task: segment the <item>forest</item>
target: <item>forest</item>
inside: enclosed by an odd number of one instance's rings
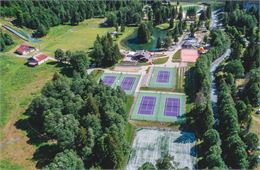
[[[199,58],[195,66],[192,70],[193,78],[193,83],[191,94],[196,94],[195,99],[190,96],[190,100],[195,101],[195,106],[192,111],[188,114],[188,124],[195,129],[197,136],[203,140],[202,144],[198,147],[201,158],[198,165],[200,168],[243,169],[251,169],[257,167],[257,157],[256,150],[259,140],[256,134],[248,131],[251,123],[251,113],[253,107],[259,106],[260,92],[259,74],[259,60],[257,59],[259,54],[259,47],[257,44],[259,37],[259,30],[256,26],[255,12],[254,7],[246,11],[238,4],[234,4],[230,9],[230,2],[226,2],[225,9],[224,19],[225,23],[226,33],[219,31],[211,32],[211,43],[214,47],[207,53]],[[218,122],[216,123],[216,118],[213,114],[211,106],[209,103],[210,83],[209,65],[214,59],[225,51],[230,46],[232,50],[230,58],[218,67],[215,73],[217,81],[218,95],[218,101],[217,105],[218,111]],[[236,79],[247,77],[248,81],[241,90],[236,85]],[[248,22],[242,22],[233,18],[236,17],[235,13],[244,13],[242,20],[250,20],[250,27]],[[243,37],[249,38],[249,43],[247,46]],[[185,87],[190,89],[190,86]]]
[[[4,51],[6,48],[7,47],[13,44],[14,44],[14,42],[11,37],[11,36],[6,33],[4,33],[3,34],[2,29],[0,29],[0,51]]]
[[[57,152],[52,155],[57,155],[47,160],[43,166],[47,169],[64,169],[69,168],[73,169],[96,168],[107,168],[111,169],[118,168],[122,168],[129,149],[128,142],[127,144],[124,131],[127,121],[127,115],[125,108],[126,96],[124,92],[119,89],[113,89],[102,84],[98,84],[91,75],[81,74],[74,71],[74,75],[70,78],[59,74],[55,74],[52,81],[48,82],[42,90],[40,96],[35,98],[28,109],[27,113],[30,117],[30,122],[46,139],[56,141],[49,145]]]
[[[16,19],[13,23],[19,26],[25,26],[35,30],[34,36],[39,37],[45,36],[47,34],[50,27],[65,24],[78,25],[78,23],[86,19],[94,17],[103,17],[107,16],[108,20],[107,24],[110,26],[114,26],[113,15],[108,12],[120,10],[118,15],[122,17],[116,21],[119,25],[124,24],[132,24],[137,22],[132,15],[134,11],[141,17],[140,15],[142,11],[142,3],[135,1],[91,1],[87,0],[77,1],[35,1],[29,0],[27,1],[2,1],[1,3],[0,12],[1,16],[11,17],[15,17]],[[124,18],[124,21],[121,20]]]

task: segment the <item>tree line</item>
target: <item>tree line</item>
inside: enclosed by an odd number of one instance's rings
[[[131,10],[141,11],[140,8],[136,8],[139,6],[133,6],[134,2],[130,1],[91,1],[87,0],[77,1],[35,1],[29,0],[27,1],[5,1],[1,2],[0,12],[1,16],[14,17],[16,18],[14,22],[19,26],[25,26],[32,29],[36,30],[34,35],[38,37],[43,36],[47,34],[50,27],[55,26],[62,24],[67,24],[76,25],[83,20],[91,18],[97,16],[105,17],[109,11],[113,11],[121,9],[124,7],[128,7],[131,6]],[[128,19],[132,16],[130,10],[126,13],[131,15],[127,15]],[[122,14],[126,15],[125,11],[121,11]],[[136,2],[137,3],[140,7],[140,2]]]
[[[127,1],[128,4],[123,6],[122,4],[117,10],[114,10],[108,13],[107,16],[106,24],[109,26],[114,26],[121,25],[119,26],[132,25],[136,25],[140,24],[143,17],[142,6],[143,8],[143,3],[142,3],[139,1]]]
[[[105,36],[99,37],[99,35],[97,35],[97,37],[94,43],[93,49],[90,54],[91,58],[92,58],[92,62],[96,64],[96,66],[106,67],[111,66],[117,63],[122,57],[122,56],[119,49],[118,44],[114,44],[111,36],[108,32]]]
[[[9,34],[5,33],[2,32],[2,29],[0,29],[0,51],[4,51],[6,48],[7,47],[13,44],[14,44],[14,42],[12,38]]]
[[[254,35],[258,35],[259,31],[260,30],[256,28],[259,23],[259,8],[258,10],[254,4],[250,9],[247,10],[243,9],[243,2],[233,1],[226,1],[224,6],[225,12],[223,16],[223,23],[224,25],[235,26],[238,30],[239,31],[243,32],[246,37],[250,37]]]
[[[226,29],[232,41],[232,52],[230,58],[224,63],[218,67],[216,73],[218,89],[219,92],[218,105],[220,116],[219,129],[220,136],[222,140],[222,144],[221,146],[223,151],[222,156],[228,166],[228,167],[238,169],[252,169],[256,167],[258,162],[256,152],[259,141],[257,135],[249,131],[251,124],[252,118],[251,114],[253,110],[252,108],[260,106],[260,88],[259,77],[260,73],[259,64],[259,47],[257,44],[258,35],[254,34],[250,35],[248,44],[247,46],[243,37],[247,36],[246,33],[238,29],[242,28],[227,25]],[[242,87],[238,88],[236,84],[236,79],[249,79]],[[238,10],[238,4],[233,10]],[[255,15],[250,14],[252,18]],[[229,13],[233,11],[229,9]],[[233,16],[230,16],[231,19]]]
[[[65,64],[69,64],[75,71],[83,73],[93,64],[96,66],[101,67],[106,67],[111,66],[118,62],[122,57],[121,53],[120,53],[118,45],[113,43],[113,39],[109,33],[108,33],[100,38],[98,34],[96,39],[96,41],[95,39],[93,50],[88,55],[86,52],[82,51],[70,52],[72,51],[68,50],[65,52],[61,49],[57,49],[54,53],[55,59],[59,62]]]
[[[129,147],[125,135],[125,129],[127,122],[127,114],[125,110],[126,94],[119,88],[113,89],[101,83],[97,83],[92,76],[82,73],[75,72],[71,78],[56,73],[51,81],[46,84],[42,90],[40,96],[35,98],[30,105],[27,111],[31,125],[43,136],[48,140],[55,141],[48,144],[55,152],[52,157],[46,157],[43,165],[45,169],[87,169],[91,168],[106,169],[112,169],[123,168],[125,157],[129,151]]]
[[[203,169],[205,168],[212,169],[217,168],[224,169],[228,169],[224,161],[221,156],[222,151],[221,144],[221,139],[219,133],[214,128],[215,121],[210,99],[211,89],[210,65],[213,60],[222,55],[225,51],[230,45],[230,41],[227,35],[223,31],[219,30],[212,30],[210,34],[211,39],[210,42],[212,47],[206,54],[202,54],[198,59],[195,65],[190,72],[190,76],[187,76],[185,84],[186,85],[185,89],[189,97],[189,102],[193,102],[196,104],[192,109],[187,115],[187,123],[190,128],[194,130],[198,138],[202,140],[201,144],[198,148],[198,156],[199,158],[198,167]]]

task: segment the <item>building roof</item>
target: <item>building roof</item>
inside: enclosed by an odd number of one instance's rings
[[[206,50],[202,47],[198,48],[198,50],[199,53],[204,53],[205,51]]]
[[[182,49],[181,52],[181,61],[184,62],[196,62],[196,61],[199,56],[198,51],[195,49]]]
[[[21,44],[16,50],[16,52],[22,54],[22,53],[27,51],[32,48],[34,48],[34,47],[23,44]]]
[[[33,55],[33,59],[34,59],[39,62],[47,58],[48,56],[42,53],[38,54],[34,56]]]

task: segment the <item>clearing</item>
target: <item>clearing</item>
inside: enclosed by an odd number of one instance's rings
[[[85,51],[92,47],[93,47],[93,43],[96,39],[96,37],[99,33],[100,37],[108,32],[111,32],[115,30],[115,28],[101,27],[100,24],[105,19],[99,18],[92,18],[94,19],[89,19],[84,21],[80,23],[76,26],[66,25],[61,25],[54,27],[50,28],[49,32],[46,37],[41,38],[39,43],[35,44],[37,48],[44,52],[48,54],[53,54],[55,50],[59,48],[65,50],[73,50],[71,51],[80,50],[85,50]]]
[[[24,131],[16,127],[17,120],[25,117],[20,113],[24,113],[28,106],[35,97],[39,95],[40,91],[45,84],[52,78],[54,72],[59,71],[59,68],[55,67],[56,66],[49,62],[34,68],[25,65],[26,61],[22,58],[18,58],[13,55],[7,53],[0,55],[0,64],[1,80],[0,84],[1,88],[1,96],[0,100],[1,114],[0,124],[1,130],[1,141],[0,145],[1,153],[1,162],[5,162],[2,168],[15,167],[19,167],[27,169],[35,169],[35,163],[32,159],[33,155],[35,151],[35,146],[28,143],[29,138],[26,135]]]

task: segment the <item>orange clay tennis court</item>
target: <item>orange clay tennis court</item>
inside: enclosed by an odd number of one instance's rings
[[[181,62],[196,62],[196,61],[199,56],[198,51],[195,49],[181,49]]]

